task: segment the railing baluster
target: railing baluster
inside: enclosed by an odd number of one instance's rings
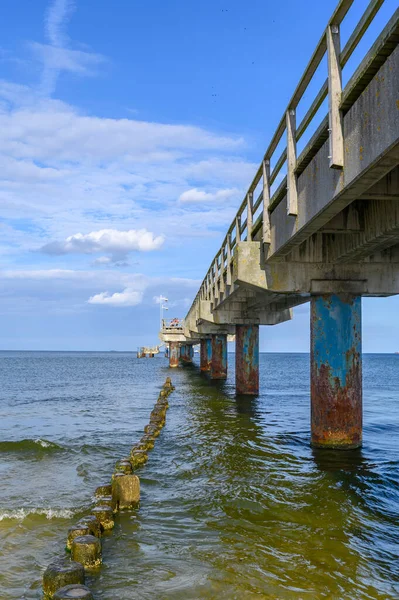
[[[296,113],[295,109],[288,109],[286,115],[287,141],[287,214],[290,216],[297,216],[298,212],[297,179],[295,172],[297,162],[296,143]]]
[[[224,245],[223,243],[221,252],[220,275],[220,284],[219,288],[221,293],[224,293],[225,289],[224,273],[224,269],[225,243]]]
[[[262,165],[263,173],[263,218],[262,239],[263,243],[269,244],[271,243],[270,226],[270,216],[269,212],[270,196],[270,160],[264,160]]]
[[[231,277],[231,265],[230,267],[231,259],[231,234],[229,233],[227,237],[227,262],[226,281],[226,285],[230,287],[232,282]]]
[[[218,256],[217,254],[214,264],[214,277],[215,287],[214,296],[217,300],[219,297],[219,291],[218,280],[219,276],[218,265]]]
[[[236,217],[236,243],[240,242],[241,240],[241,215],[237,214]]]
[[[247,241],[252,241],[253,216],[253,194],[252,192],[248,192],[247,197]]]
[[[327,40],[328,66],[328,86],[329,108],[329,167],[338,169],[343,168],[344,160],[343,127],[342,113],[339,109],[342,95],[342,82],[340,60],[340,30],[339,25],[329,25],[326,32]]]

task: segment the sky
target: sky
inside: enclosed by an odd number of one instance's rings
[[[303,71],[335,7],[336,0],[307,0],[306,8],[296,0],[203,0],[199,3],[188,0],[21,0],[0,5],[0,350],[134,350],[140,345],[157,343],[161,295],[168,297],[168,317],[184,317],[241,201]],[[363,346],[366,353],[399,351],[398,298],[363,299]],[[295,308],[293,321],[261,329],[261,351],[309,351],[309,306]],[[387,0],[362,44],[343,72],[344,83],[396,8],[396,1]],[[343,44],[368,3],[356,0],[342,27]],[[306,102],[325,77],[325,60],[298,111],[306,111]]]

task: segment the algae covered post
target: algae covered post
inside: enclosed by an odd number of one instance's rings
[[[112,530],[115,524],[115,516],[119,511],[137,509],[140,501],[140,479],[134,472],[145,464],[148,459],[148,451],[154,448],[154,441],[165,424],[166,413],[168,406],[168,396],[174,389],[169,376],[164,384],[150,416],[150,423],[144,427],[144,434],[138,443],[132,448],[130,457],[118,460],[111,478],[111,482],[98,486],[95,491],[94,505],[90,515],[85,516],[75,525],[68,530],[66,544],[66,551],[70,553],[70,558],[66,556],[55,559],[46,569],[43,576],[43,590],[45,598],[51,599],[66,600],[70,598],[80,598],[84,600],[93,600],[93,596],[90,590],[85,585],[85,571],[90,571],[100,567],[103,561],[103,551],[101,537],[104,531]]]

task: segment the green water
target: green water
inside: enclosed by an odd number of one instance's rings
[[[180,368],[171,372],[176,389],[171,396],[167,422],[145,467],[140,471],[142,498],[139,510],[119,514],[114,531],[103,539],[103,566],[88,575],[87,583],[98,600],[226,598],[338,599],[399,598],[398,525],[399,491],[399,418],[396,406],[399,390],[399,358],[379,355],[365,356],[365,444],[361,451],[336,453],[309,449],[309,367],[307,355],[261,355],[261,396],[252,400],[234,397],[233,367],[226,383],[212,383],[200,376],[197,369]],[[165,377],[170,374],[164,359],[137,360],[130,354],[1,353],[0,364],[4,385],[0,395],[0,411],[3,427],[0,443],[0,472],[3,483],[0,501],[0,599],[40,598],[41,575],[49,560],[63,552],[67,529],[88,511],[95,487],[108,480],[116,460],[125,456],[140,436]],[[231,368],[235,357],[228,356]]]

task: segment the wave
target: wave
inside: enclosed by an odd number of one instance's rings
[[[44,516],[48,519],[68,519],[72,517],[80,511],[78,510],[69,509],[35,508],[20,508],[13,510],[0,510],[0,521],[7,520],[5,519],[22,521],[31,515]]]
[[[63,447],[53,442],[43,439],[26,439],[14,441],[0,441],[0,453],[4,452],[13,453],[25,452],[36,453],[47,453],[61,451],[63,450]]]

